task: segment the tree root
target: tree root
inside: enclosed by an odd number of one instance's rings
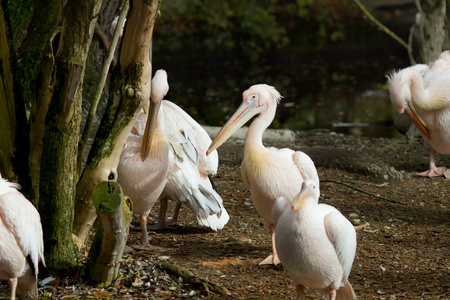
[[[226,288],[213,282],[203,278],[195,276],[194,274],[189,271],[180,268],[179,266],[164,262],[156,265],[160,270],[165,270],[173,274],[183,278],[184,281],[193,284],[201,285],[205,290],[208,296],[210,296],[210,290],[217,293],[221,295],[225,295],[229,293]]]

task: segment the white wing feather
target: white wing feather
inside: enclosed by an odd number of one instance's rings
[[[343,266],[344,274],[343,282],[346,282],[350,273],[356,251],[356,232],[352,224],[335,208],[324,204],[320,204],[321,209],[330,209],[330,213],[325,216],[324,221],[327,234],[334,246],[340,262]]]
[[[29,255],[34,266],[34,273],[37,278],[38,270],[38,264],[40,260],[45,265],[43,250],[44,248],[42,227],[39,213],[30,201],[27,200],[21,193],[17,191],[18,185],[7,181],[0,176],[0,216],[15,236],[25,256]]]
[[[196,215],[198,222],[202,225],[207,226],[214,230],[222,229],[229,220],[229,216],[223,205],[223,201],[219,194],[214,190],[209,180],[208,175],[216,175],[218,167],[218,155],[216,150],[206,156],[206,152],[211,142],[210,137],[200,125],[182,109],[170,101],[164,100],[163,102],[165,121],[165,129],[171,144],[171,149],[174,156],[171,160],[172,164],[168,176],[168,180],[163,192],[163,196],[166,196],[172,200],[178,201],[187,204]]]

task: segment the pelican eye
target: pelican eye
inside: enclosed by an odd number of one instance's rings
[[[246,99],[246,101],[250,104],[255,102],[259,100],[259,94],[253,94],[249,95]]]

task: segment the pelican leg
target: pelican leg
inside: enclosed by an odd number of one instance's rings
[[[11,290],[11,300],[15,300],[16,292],[18,281],[18,279],[16,278],[10,278],[9,281],[10,286]]]
[[[270,234],[271,236],[272,250],[272,254],[270,255],[265,259],[258,264],[260,265],[265,265],[269,264],[278,265],[280,262],[276,249],[275,244],[275,226],[272,224],[270,224],[269,227]]]
[[[141,232],[142,236],[140,245],[133,245],[133,248],[137,250],[158,250],[163,248],[151,245],[150,245],[148,237],[147,228],[147,216],[145,215],[140,215],[140,222]]]
[[[329,291],[329,300],[336,300],[336,296],[337,294],[336,290],[333,289]]]
[[[176,226],[178,221],[179,212],[181,208],[182,204],[182,203],[177,201],[176,206],[175,206],[173,215],[170,221],[167,222],[167,225],[170,226]]]
[[[165,229],[166,227],[166,222],[165,218],[168,204],[167,198],[165,197],[161,199],[160,200],[160,209],[158,219],[158,223],[155,225],[147,225],[147,228],[151,230],[158,230]]]
[[[305,291],[304,286],[300,284],[296,284],[295,286],[297,294],[296,296],[296,300],[302,300],[304,299]]]
[[[431,146],[430,148],[430,160],[429,169],[426,171],[419,173],[415,174],[418,176],[428,177],[432,177],[445,176],[446,178],[450,178],[450,170],[448,170],[444,167],[436,167],[435,160],[436,156],[436,152]]]

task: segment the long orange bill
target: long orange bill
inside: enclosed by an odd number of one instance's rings
[[[250,104],[248,104],[245,100],[228,121],[222,128],[211,143],[205,155],[207,155],[219,147],[250,119],[254,116],[262,111],[262,107],[258,106],[257,101]]]
[[[156,125],[156,121],[157,117],[162,101],[158,101],[155,105],[150,101],[149,109],[150,113],[148,115],[146,126],[143,139],[142,146],[141,156],[143,161],[148,157],[151,147]]]
[[[414,107],[410,105],[409,101],[406,107],[406,111],[421,133],[425,135],[430,141],[431,137],[431,136],[428,128],[424,121],[419,117],[415,111]]]
[[[292,206],[291,207],[293,211],[296,210],[297,210],[301,207],[312,191],[311,190],[309,186],[306,186],[306,187],[302,189],[298,195],[296,196],[292,202]]]

